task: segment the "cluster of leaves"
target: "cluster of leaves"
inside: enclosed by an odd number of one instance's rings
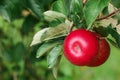
[[[0,3],[0,16],[1,14],[4,18],[6,20],[10,23],[12,23],[14,20],[23,18],[25,19],[23,25],[22,30],[21,30],[23,34],[27,34],[30,30],[31,31],[34,26],[41,21],[41,22],[40,26],[46,22],[42,21],[43,19],[43,14],[42,14],[44,11],[49,9],[49,5],[54,1],[52,0],[46,0],[48,1],[40,0],[21,0],[23,1],[17,0],[11,0],[13,1],[7,0],[1,0]]]
[[[45,74],[49,70],[46,70],[46,67],[42,68],[36,68],[36,65],[32,62],[40,59],[35,59],[34,54],[36,51],[33,50],[33,48],[29,47],[30,43],[32,39],[33,34],[41,28],[45,26],[44,23],[47,23],[41,20],[43,20],[43,14],[42,16],[43,11],[48,10],[49,8],[49,6],[53,0],[21,0],[23,1],[17,0],[1,0],[0,3],[0,80],[14,80],[18,79],[22,80],[27,79],[31,80],[32,79],[39,80],[43,79],[44,80],[47,78],[44,76],[40,76]],[[42,69],[41,73],[39,73],[39,70]],[[47,71],[43,71],[42,71],[43,70],[45,70]],[[43,64],[42,64],[43,66],[45,65]]]
[[[49,6],[53,0],[46,0],[48,1],[40,0],[21,0],[23,1],[17,0],[11,0],[13,1],[5,0],[1,0],[0,3],[0,14],[4,16],[7,21],[10,22],[14,20],[22,17],[27,15],[27,14],[32,13],[32,15],[34,15],[37,19],[41,19],[42,15],[42,13],[46,10],[48,10]],[[26,10],[26,13],[25,12]]]
[[[29,60],[29,54],[37,52],[36,57],[41,60],[41,59],[45,59],[46,55],[47,56],[47,60],[48,68],[52,69],[55,78],[57,78],[57,73],[59,64],[63,53],[62,51],[62,47],[64,39],[69,32],[70,32],[72,27],[74,26],[74,29],[83,28],[95,31],[101,34],[107,39],[114,45],[118,48],[120,48],[120,14],[116,12],[119,12],[119,7],[120,1],[108,0],[102,1],[104,0],[21,0],[1,0],[0,3],[0,13],[4,18],[6,20],[10,23],[9,25],[12,26],[10,29],[5,27],[3,29],[3,26],[7,26],[8,22],[7,25],[0,26],[0,38],[4,38],[0,40],[0,53],[4,53],[5,54],[0,54],[0,58],[4,56],[5,56],[4,59],[8,59],[9,60],[6,60],[10,62],[10,64],[6,63],[2,68],[7,65],[8,66],[10,66],[10,72],[14,67],[17,72],[16,67],[16,66],[23,70],[23,67],[26,67],[27,73],[31,70],[31,76],[35,73],[31,65],[28,61],[32,59],[31,56]],[[31,52],[32,50],[28,48],[29,42],[32,39],[31,34],[35,34],[33,33],[37,31],[38,31],[33,38],[32,44],[30,45],[35,47],[35,51]],[[21,18],[25,20],[19,21],[21,25],[20,25],[16,22],[17,23],[13,24],[16,19],[21,19]],[[107,17],[105,16],[110,14],[112,13],[117,15],[112,15]],[[28,53],[26,57],[24,53]],[[15,28],[16,25],[20,27]],[[36,68],[36,72],[37,70],[39,68]],[[13,33],[14,34],[9,34],[9,33]],[[9,42],[6,41],[9,39]],[[11,61],[12,61],[13,64],[11,64]],[[1,24],[3,23],[4,24],[2,21]],[[37,30],[40,29],[40,31]],[[13,37],[16,36],[16,38]],[[34,57],[33,54],[32,57]],[[85,1],[84,3],[82,2]]]
[[[35,35],[31,44],[31,46],[34,46],[40,44],[40,46],[37,51],[36,57],[39,58],[47,53],[47,60],[48,68],[51,68],[53,71],[54,76],[57,77],[57,73],[58,65],[60,61],[61,56],[63,52],[62,51],[62,47],[65,36],[70,32],[72,27],[74,26],[76,28],[74,29],[83,28],[95,31],[98,33],[102,34],[105,37],[113,44],[117,47],[120,48],[120,36],[118,27],[117,27],[119,23],[117,22],[115,26],[112,25],[114,24],[110,19],[118,21],[118,19],[114,19],[115,17],[120,15],[118,14],[114,16],[112,15],[118,13],[113,11],[119,11],[119,9],[115,8],[110,2],[110,0],[104,0],[106,1],[100,0],[85,0],[85,3],[83,3],[83,0],[56,0],[51,6],[50,10],[43,12],[44,18],[49,24],[50,25],[46,28],[42,29],[38,32]],[[103,20],[108,20],[107,24],[107,26]],[[107,14],[107,18],[106,16]]]

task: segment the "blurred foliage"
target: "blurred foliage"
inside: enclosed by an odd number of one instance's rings
[[[49,10],[51,5],[53,6],[59,6],[57,5],[52,5],[52,3],[57,0],[0,0],[0,80],[54,80],[51,69],[48,69],[47,61],[46,58],[46,54],[39,58],[36,58],[36,53],[39,46],[45,44],[43,43],[39,44],[36,46],[30,47],[30,44],[32,40],[34,34],[40,30],[41,29],[48,27],[48,22],[46,22],[43,18],[43,12]],[[63,56],[62,58],[59,66],[58,75],[58,80],[120,80],[120,75],[119,77],[120,71],[119,67],[120,63],[120,57],[119,59],[120,53],[119,55],[120,50],[116,48],[111,45],[111,55],[107,62],[99,67],[94,68],[84,67],[78,67],[74,66],[67,61]],[[112,2],[116,7],[120,7],[120,0],[115,0],[117,1],[112,0]],[[59,9],[56,9],[56,7],[55,7],[51,9],[58,10],[59,12],[63,11]],[[64,36],[61,36],[58,38],[63,39]],[[65,9],[64,9],[63,13],[66,15],[68,13],[64,13]],[[72,13],[74,12],[73,10],[71,14],[76,14],[76,13]],[[66,0],[67,3],[70,0]],[[82,15],[82,11],[80,14]],[[72,15],[71,17],[72,20]]]

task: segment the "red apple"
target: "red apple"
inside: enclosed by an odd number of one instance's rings
[[[92,67],[97,66],[98,66],[104,63],[108,58],[110,54],[110,47],[107,41],[99,34],[95,33],[98,38],[99,44],[99,50],[97,56],[95,56],[95,59],[94,57],[90,64],[86,65],[88,66],[92,66],[90,67],[94,66]]]
[[[81,30],[76,30],[72,32],[65,38],[64,43],[64,54],[67,59],[72,63],[79,66],[83,66],[89,64],[87,63],[91,63],[91,61],[94,57],[95,56],[97,55],[99,48],[99,43],[97,38],[96,35],[91,32],[84,29],[79,29]]]
[[[97,34],[97,33],[92,32],[84,29],[80,29],[78,30],[73,31],[65,38],[64,43],[64,54],[67,59],[73,64],[79,66],[98,66],[104,63],[107,59],[109,55],[110,49],[109,45],[106,40],[102,38],[101,40],[101,38],[102,36]]]

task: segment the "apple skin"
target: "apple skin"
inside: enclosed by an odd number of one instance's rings
[[[105,62],[108,58],[110,54],[110,47],[107,41],[99,34],[95,33],[96,35],[97,38],[98,36],[99,46],[99,50],[97,56],[96,55],[94,59],[93,57],[93,59],[89,65],[86,66],[93,67],[94,67],[102,65],[104,62],[105,64]]]
[[[69,61],[73,64],[79,66],[84,66],[95,67],[100,65],[104,63],[107,59],[109,57],[110,49],[109,45],[105,39],[101,39],[102,36],[96,33],[89,31],[85,29],[80,29],[73,31],[65,38],[63,48],[64,54],[65,56],[68,60]]]
[[[84,29],[81,29],[73,31],[65,38],[64,43],[64,47],[63,49],[65,57],[73,64],[76,65],[81,66],[88,65],[86,64],[91,63],[91,61],[94,57],[95,56],[97,55],[99,49],[99,45],[98,40],[96,36],[96,35],[89,31]]]

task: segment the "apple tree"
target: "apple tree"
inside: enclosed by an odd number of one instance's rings
[[[62,57],[65,51],[68,58],[69,56],[69,60],[73,61],[74,64],[74,62],[73,59],[75,60],[76,59],[71,57],[74,57],[69,54],[68,56],[65,48],[63,53],[63,47],[64,41],[67,35],[71,33],[72,31],[80,29],[84,29],[95,32],[102,35],[103,37],[101,38],[105,38],[109,43],[114,45],[115,47],[120,48],[120,32],[119,17],[118,19],[120,8],[116,6],[113,5],[115,4],[110,1],[112,0],[104,0],[106,1],[100,0],[57,0],[51,4],[50,9],[44,12],[43,15],[44,19],[48,22],[49,25],[39,31],[34,35],[33,40],[31,44],[31,46],[34,46],[39,45],[39,47],[36,54],[36,58],[39,58],[45,55],[46,55],[47,59],[48,68],[52,69],[55,77],[57,76],[57,72],[58,66]],[[68,46],[72,45],[72,42],[69,43],[71,44],[67,44]],[[107,46],[102,49],[107,49]],[[77,35],[77,34],[74,34],[73,37]],[[100,45],[104,45],[106,43],[104,43]],[[80,33],[78,33],[78,35],[79,37]],[[94,41],[90,43],[94,43]],[[77,63],[75,63],[75,64],[79,64]],[[88,39],[89,41],[89,36]],[[66,43],[68,42],[67,40]],[[72,49],[74,48],[69,48]],[[85,32],[84,34],[86,34]],[[82,54],[81,52],[80,54]],[[103,55],[105,55],[104,53]],[[86,58],[85,56],[84,58]],[[81,60],[80,58],[79,60]],[[109,54],[109,51],[108,52]],[[78,59],[78,56],[77,57]]]
[[[9,79],[5,76],[10,77],[10,79],[10,80],[17,80],[20,76],[20,80],[24,80],[28,79],[33,80],[49,80],[49,79],[53,80],[53,78],[51,79],[51,74],[48,74],[52,72],[53,75],[55,79],[59,79],[59,75],[62,76],[64,71],[64,75],[69,75],[70,70],[68,70],[69,72],[65,71],[64,66],[61,73],[60,70],[59,72],[62,63],[66,60],[71,61],[74,59],[78,60],[83,60],[83,64],[84,64],[84,60],[86,57],[89,58],[88,65],[91,65],[90,60],[93,59],[92,62],[93,61],[92,65],[96,65],[100,61],[105,60],[102,62],[107,62],[107,60],[112,53],[111,45],[117,48],[118,49],[120,49],[120,1],[118,0],[1,0],[0,3],[0,16],[1,14],[0,21],[0,39],[1,37],[0,44],[0,72],[2,72],[7,73],[7,75],[3,75],[4,78],[0,76],[0,80],[5,79]],[[77,41],[72,45],[76,45],[78,41],[82,47],[79,46],[78,45],[74,47],[69,49],[72,52],[72,50],[70,49],[74,49],[78,51],[82,49],[82,48],[87,52],[83,52],[82,55],[86,55],[87,56],[82,56],[82,59],[73,57],[73,52],[72,54],[71,52],[72,56],[70,56],[69,51],[67,51],[68,48],[64,46],[66,42],[67,43],[72,39]],[[73,32],[78,30],[85,30],[85,33],[79,32],[73,35],[70,39],[66,41],[66,38]],[[89,48],[83,47],[87,44],[81,44],[85,42],[85,43],[89,43]],[[98,53],[104,53],[99,59],[98,54]],[[90,34],[84,36],[84,34],[87,34],[86,31],[90,32]],[[92,53],[88,55],[84,53],[88,52],[87,53],[91,52]],[[67,46],[71,46],[71,44],[72,40]],[[66,57],[66,55],[70,58],[68,59],[63,57]],[[65,80],[68,78],[63,79],[62,78],[58,80]],[[79,37],[81,38],[74,38],[75,36]],[[78,66],[81,67],[85,66],[87,65],[81,65],[83,66]],[[82,53],[80,52],[77,54],[79,55]],[[68,69],[72,67],[67,66]],[[71,77],[68,79],[70,80],[73,78]],[[74,65],[70,64],[70,65],[75,66],[77,65]],[[93,67],[88,66],[92,69]],[[10,26],[8,27],[6,29],[6,26]],[[92,52],[88,50],[93,50]],[[39,65],[40,63],[40,67],[39,69]],[[100,67],[102,66],[98,66],[96,67]],[[62,65],[63,66],[66,64]]]

